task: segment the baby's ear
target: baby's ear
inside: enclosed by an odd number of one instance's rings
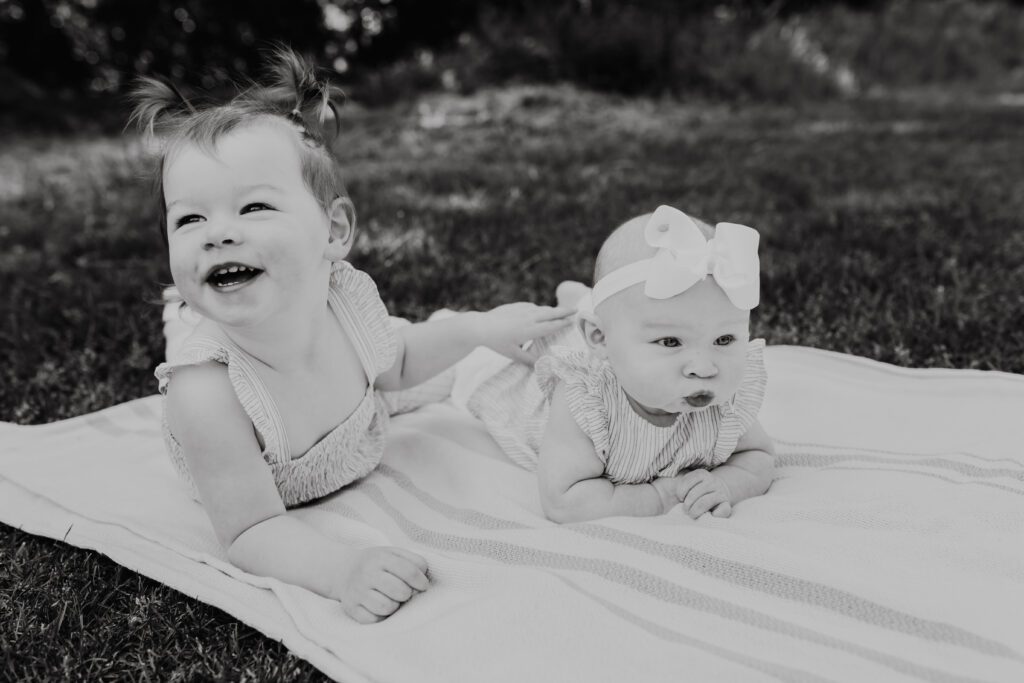
[[[353,203],[346,197],[337,197],[331,204],[327,212],[330,223],[329,227],[330,233],[324,256],[330,261],[340,261],[345,259],[353,246],[355,234],[355,215]]]
[[[605,335],[602,328],[602,324],[599,317],[592,311],[581,310],[578,314],[578,321],[579,329],[587,345],[594,354],[600,358],[604,358],[606,353],[605,340]]]

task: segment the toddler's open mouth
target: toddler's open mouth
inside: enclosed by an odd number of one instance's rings
[[[216,266],[209,272],[206,278],[206,282],[216,288],[225,288],[245,283],[253,279],[263,272],[262,270],[238,263],[229,263]]]
[[[711,404],[714,399],[714,393],[709,391],[698,391],[685,397],[686,403],[692,407],[701,408]]]

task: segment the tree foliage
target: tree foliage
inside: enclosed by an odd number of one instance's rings
[[[527,0],[263,0],[246,4],[234,0],[0,0],[0,76],[15,85],[0,92],[0,106],[32,92],[119,92],[135,74],[166,74],[181,82],[209,88],[250,75],[261,61],[259,51],[280,41],[341,72],[344,83],[380,100],[439,83],[467,88],[513,78],[544,81],[567,80],[598,89],[629,93],[702,93],[732,97],[769,97],[790,92],[827,92],[841,82],[848,61],[859,75],[884,83],[893,74],[922,74],[920,78],[973,78],[1018,67],[1024,0],[843,0]],[[941,62],[941,70],[924,73],[919,64]],[[808,38],[808,26],[819,33]]]
[[[0,0],[0,55],[15,74],[37,85],[115,90],[133,73],[167,73],[179,79],[212,86],[235,73],[248,74],[259,61],[258,50],[277,40],[329,62],[352,67],[380,67],[404,58],[417,49],[445,49],[467,34],[511,46],[518,38],[535,42],[537,29],[553,32],[562,53],[601,53],[600,61],[626,60],[624,67],[637,68],[632,81],[646,83],[652,67],[627,49],[641,32],[662,47],[661,61],[665,59],[666,35],[713,13],[726,13],[751,26],[781,12],[803,10],[822,3],[818,0],[715,0],[443,0],[265,0],[245,4],[232,0]],[[872,0],[849,0],[855,6],[878,4]],[[494,29],[514,31],[498,37]]]

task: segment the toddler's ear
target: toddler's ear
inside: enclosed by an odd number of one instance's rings
[[[605,341],[605,337],[600,319],[594,312],[581,310],[578,315],[578,323],[580,331],[587,345],[596,356],[600,358],[604,358],[606,353]]]
[[[340,261],[345,259],[353,246],[355,234],[355,215],[353,203],[346,197],[338,197],[332,203],[327,212],[330,223],[330,233],[324,256],[331,261]]]

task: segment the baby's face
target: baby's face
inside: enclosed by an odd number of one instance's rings
[[[605,355],[623,388],[640,413],[646,412],[653,416],[692,412],[730,400],[740,387],[746,368],[746,357],[749,338],[749,312],[736,309],[712,278],[708,277],[681,294],[667,299],[651,299],[644,294],[642,284],[632,286],[608,299],[597,308],[606,342],[599,352]]]
[[[247,326],[264,322],[304,301],[323,300],[330,264],[323,253],[330,234],[330,220],[303,181],[298,150],[286,127],[269,123],[259,123],[229,132],[219,139],[213,152],[189,144],[177,150],[167,160],[164,171],[164,190],[167,207],[169,257],[172,276],[184,300],[201,314],[227,326]]]

